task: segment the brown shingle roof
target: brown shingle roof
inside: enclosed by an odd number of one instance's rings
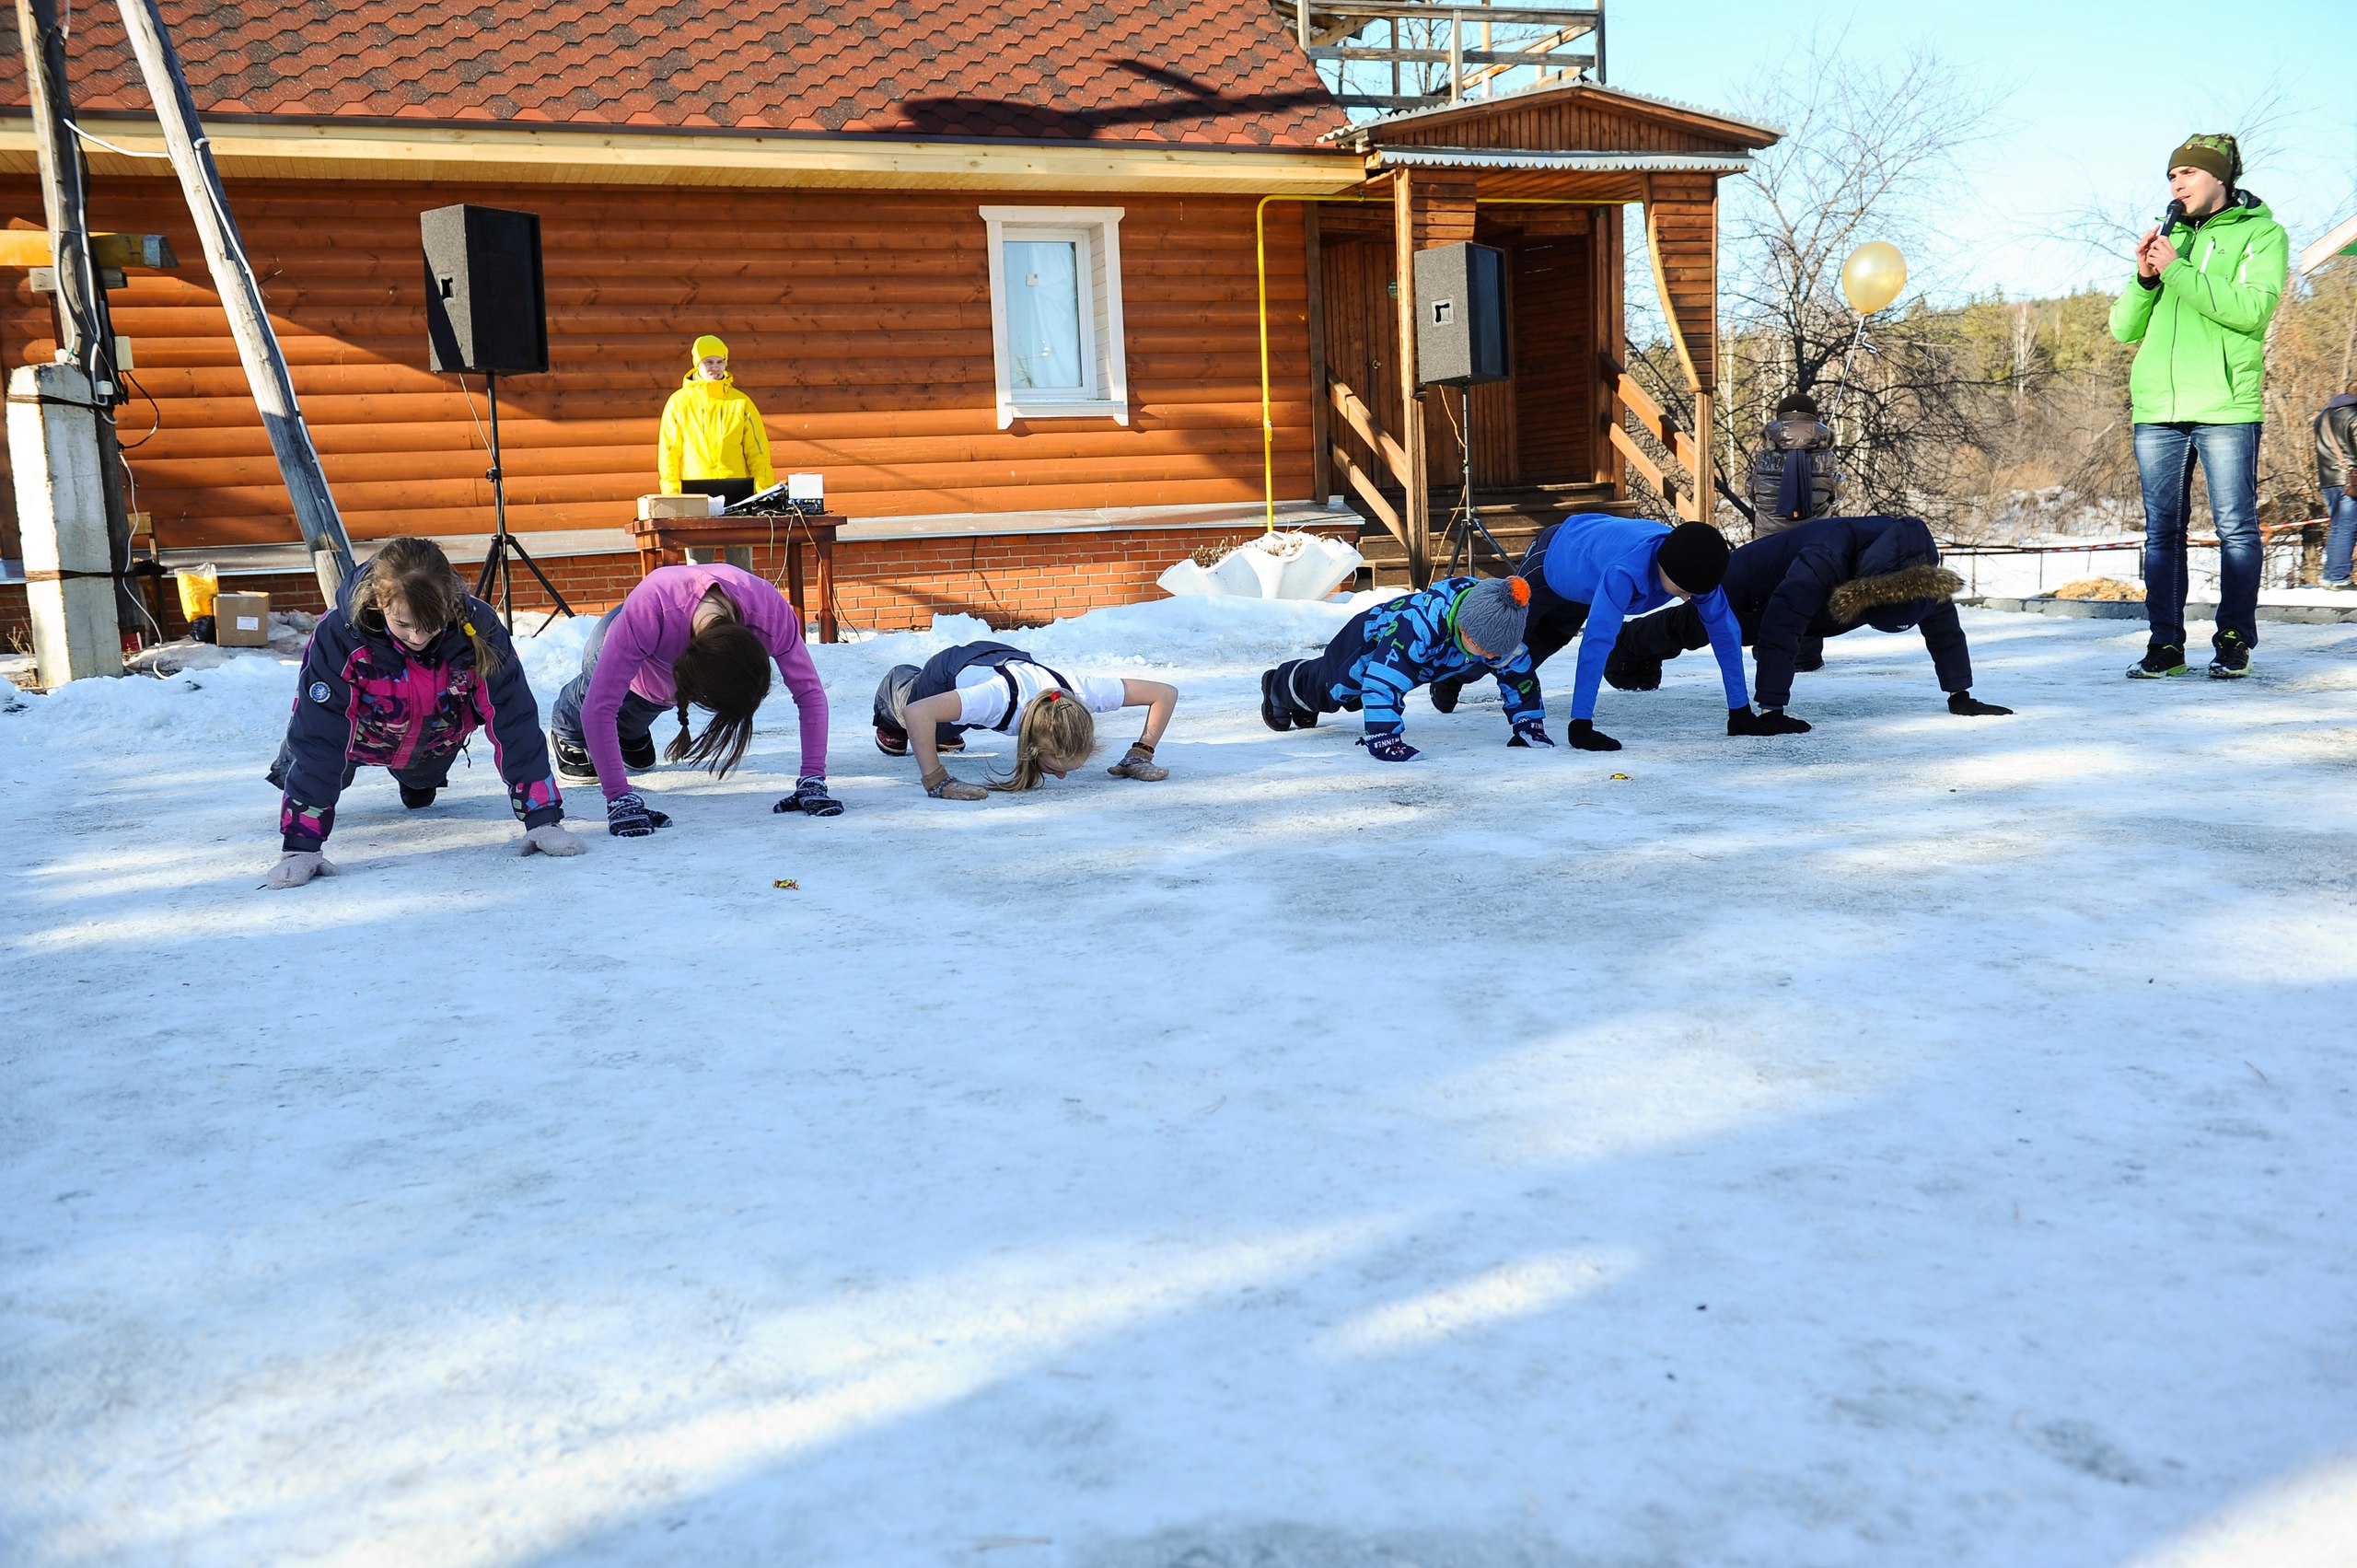
[[[177,0],[163,5],[200,111],[296,118],[751,130],[1303,147],[1344,118],[1266,0]],[[78,110],[145,111],[149,101],[111,6],[82,8],[69,49]],[[0,73],[0,102],[23,108],[23,74],[12,58]],[[3,29],[0,53],[16,55],[15,29]]]

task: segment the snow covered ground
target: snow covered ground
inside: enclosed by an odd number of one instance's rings
[[[744,773],[653,777],[675,829],[563,862],[505,854],[517,830],[483,760],[424,815],[364,774],[330,844],[345,875],[289,894],[255,889],[275,849],[269,761],[292,672],[261,656],[175,679],[88,682],[0,713],[0,777],[15,824],[0,920],[0,1560],[12,1564],[1050,1564],[1076,1568],[1870,1565],[2325,1568],[2357,1544],[2357,627],[2267,626],[2252,680],[2126,683],[2141,625],[1970,612],[1980,695],[2022,712],[1976,722],[1945,714],[1917,638],[1852,635],[1798,689],[1808,738],[1729,740],[1706,658],[1681,660],[1658,693],[1605,696],[1618,756],[1507,751],[1493,692],[1445,717],[1411,706],[1419,764],[1374,764],[1342,725],[1274,737],[1255,715],[1257,670],[1322,638],[1339,609],[1198,599],[1105,611],[1021,637],[1059,662],[1168,674],[1186,692],[1156,786],[1086,775],[1028,797],[935,804],[865,741],[866,693],[884,666],[974,628],[819,650],[834,704],[839,820],[772,816],[794,761],[790,716],[772,714]],[[585,630],[572,624],[527,650],[545,703]]]

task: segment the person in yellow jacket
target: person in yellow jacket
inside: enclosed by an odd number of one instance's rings
[[[749,396],[736,387],[729,374],[727,346],[714,335],[698,336],[691,348],[692,365],[680,388],[670,395],[662,416],[658,446],[660,493],[717,494],[733,504],[776,483],[761,415]]]

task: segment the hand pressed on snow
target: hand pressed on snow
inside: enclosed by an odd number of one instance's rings
[[[586,842],[560,821],[528,829],[517,843],[516,852],[519,856],[539,853],[556,857],[569,857],[582,854],[586,850]]]
[[[1371,756],[1385,762],[1404,762],[1421,756],[1421,751],[1405,741],[1403,737],[1395,732],[1365,738],[1362,742]]]
[[[629,791],[608,801],[607,809],[610,835],[620,837],[651,836],[657,829],[669,825],[668,815],[651,808],[637,791]]]
[[[988,792],[985,788],[958,779],[945,767],[937,766],[933,772],[923,776],[920,783],[930,798],[965,801],[978,801],[987,798]]]
[[[1755,713],[1748,705],[1728,710],[1727,735],[1740,737],[1760,737],[1804,734],[1810,732],[1812,726],[1806,722],[1789,715],[1781,709],[1767,709]]]
[[[777,801],[772,808],[774,813],[801,813],[815,817],[830,817],[842,815],[843,803],[829,795],[824,775],[807,775],[798,778],[795,793]]]
[[[1567,726],[1567,740],[1573,748],[1585,751],[1608,752],[1621,749],[1621,744],[1616,738],[1595,729],[1592,719],[1573,719]]]
[[[1510,748],[1533,748],[1554,749],[1554,743],[1545,732],[1543,718],[1527,718],[1515,723],[1508,744]]]
[[[289,889],[303,885],[317,876],[331,876],[340,874],[339,868],[319,851],[290,851],[284,852],[280,861],[271,868],[261,887],[276,889]]]

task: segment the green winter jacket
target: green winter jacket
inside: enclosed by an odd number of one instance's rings
[[[2180,221],[2168,234],[2179,256],[2160,273],[2156,288],[2133,278],[2110,310],[2110,328],[2119,342],[2141,343],[2129,379],[2135,423],[2238,424],[2261,422],[2265,331],[2285,285],[2288,265],[2288,236],[2258,198],[2240,191],[2231,204],[2195,227]]]

